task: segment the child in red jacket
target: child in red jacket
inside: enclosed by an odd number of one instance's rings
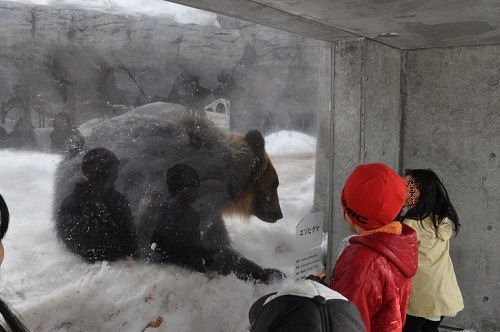
[[[339,292],[356,305],[363,319],[367,332],[378,332],[401,331],[404,325],[409,297],[412,285],[411,279],[417,269],[417,239],[415,231],[409,227],[395,220],[404,205],[406,194],[405,180],[384,164],[373,163],[358,166],[348,178],[342,191],[341,202],[346,222],[349,228],[358,235],[349,239],[350,244],[339,257],[333,272],[329,287]]]

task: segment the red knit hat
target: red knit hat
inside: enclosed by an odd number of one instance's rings
[[[379,228],[392,222],[396,217],[402,208],[405,202],[407,194],[404,179],[386,165],[381,163],[372,163],[358,166],[352,173],[347,180],[342,191],[341,200],[341,204],[345,214],[349,215],[350,219],[364,230],[371,230]]]

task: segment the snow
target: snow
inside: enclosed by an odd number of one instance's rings
[[[57,8],[66,9],[73,9],[92,10],[116,14],[158,16],[156,17],[168,16],[174,18],[178,23],[185,24],[195,24],[207,26],[213,26],[220,27],[217,18],[216,14],[165,1],[163,0],[3,0],[7,1],[38,5],[52,6]]]
[[[32,331],[166,331],[187,332],[208,331],[239,332],[248,331],[248,310],[253,301],[265,294],[275,291],[292,282],[294,254],[293,249],[295,226],[311,209],[314,186],[314,139],[298,132],[284,131],[266,137],[267,148],[280,177],[279,195],[284,219],[274,224],[267,224],[253,217],[248,221],[228,217],[226,224],[236,249],[245,256],[266,267],[279,268],[291,278],[271,285],[257,285],[239,280],[233,275],[226,276],[208,275],[188,271],[177,266],[155,266],[129,260],[113,263],[104,262],[90,265],[67,252],[55,236],[51,219],[54,174],[61,157],[54,154],[0,151],[0,191],[10,208],[11,223],[4,241],[6,257],[0,268],[0,295],[18,311]],[[158,328],[143,329],[160,315],[164,320]],[[311,157],[296,158],[297,150]]]
[[[294,131],[284,130],[271,134],[266,137],[266,149],[270,155],[275,155],[304,154],[315,153],[316,143],[316,139],[306,134]]]
[[[247,257],[264,266],[278,268],[289,275],[290,279],[270,285],[257,285],[239,280],[234,275],[224,276],[202,274],[188,271],[176,266],[155,266],[129,260],[110,264],[106,262],[90,265],[67,252],[55,236],[51,219],[54,174],[61,157],[52,154],[5,151],[0,151],[0,190],[11,210],[11,223],[4,241],[6,258],[1,267],[0,293],[22,316],[28,326],[34,331],[141,331],[160,315],[164,320],[157,329],[149,328],[145,331],[248,331],[248,310],[253,301],[265,294],[279,289],[292,281],[293,263],[293,243],[296,225],[304,215],[311,211],[314,186],[314,151],[308,142],[310,158],[295,158],[280,151],[278,156],[270,155],[280,177],[279,195],[284,218],[272,225],[253,218],[248,221],[237,218],[227,218],[226,223],[235,248]],[[266,138],[269,147],[297,144],[291,151],[306,151],[301,135],[296,132],[284,135],[272,135]]]

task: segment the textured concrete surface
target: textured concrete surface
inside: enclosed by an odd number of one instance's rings
[[[168,1],[216,13],[267,26],[321,40],[328,41],[333,41],[356,37],[357,35],[310,19],[292,14],[286,11],[262,4],[256,1],[240,0],[173,0],[175,1]]]
[[[340,192],[347,177],[359,163],[376,162],[384,162],[395,169],[399,168],[399,151],[401,118],[400,111],[400,55],[399,51],[365,39],[336,42],[333,46],[332,63],[333,71],[332,126],[320,126],[318,133],[318,145],[330,138],[332,153],[329,169],[323,169],[321,164],[317,166],[317,182],[322,182],[330,178],[331,206],[324,212],[329,214],[331,222],[329,229],[329,254],[327,271],[330,271],[340,240],[349,234],[340,206]],[[327,118],[324,113],[319,118]]]
[[[339,205],[340,190],[350,171],[359,163],[381,161],[401,171],[407,168],[431,168],[441,176],[461,219],[462,229],[458,236],[452,239],[451,254],[465,301],[465,309],[454,318],[446,318],[444,324],[483,332],[500,331],[498,311],[500,295],[500,267],[498,234],[500,222],[500,164],[498,159],[500,136],[500,46],[493,46],[420,50],[402,52],[371,41],[359,39],[334,43],[332,56],[333,106],[330,120],[334,126],[319,126],[318,142],[332,142],[330,163],[317,164],[317,181],[332,180],[330,216],[329,269],[334,260],[340,239],[348,234]],[[325,110],[320,112],[319,119],[329,119]],[[318,153],[328,148],[318,148]]]
[[[400,91],[401,56],[399,51],[375,42],[366,41],[364,53],[364,98],[363,125],[364,131],[362,145],[363,156],[362,161],[367,162],[382,161],[394,169],[398,171],[400,155],[400,128],[401,124]]]
[[[316,157],[315,174],[321,174],[321,181],[315,181],[315,190],[313,211],[322,211],[325,222],[323,226],[325,233],[327,229],[330,201],[330,197],[332,190],[332,176],[331,172],[332,148],[331,144],[333,132],[331,129],[333,125],[332,104],[331,100],[332,92],[332,45],[326,42],[320,50],[320,66],[318,88],[319,86],[318,97],[317,126]]]
[[[174,2],[203,9],[257,23],[271,26],[317,39],[332,41],[360,36],[374,39],[397,48],[408,49],[453,46],[496,44],[500,43],[500,2],[496,0],[442,0],[438,1],[428,0],[421,1],[405,0],[235,0],[174,0]]]
[[[412,51],[405,54],[406,98],[404,113],[403,168],[431,168],[440,175],[461,218],[462,229],[456,238],[451,239],[452,258],[465,301],[465,310],[453,319],[445,319],[444,324],[461,326],[479,331],[500,331],[500,241],[500,82],[500,46],[475,47]]]
[[[334,44],[333,69],[333,136],[332,146],[333,152],[331,170],[333,191],[331,198],[328,250],[327,265],[327,272],[331,273],[333,263],[336,256],[338,245],[341,239],[350,234],[344,222],[342,211],[340,207],[340,192],[345,181],[351,170],[360,162],[361,148],[360,140],[361,126],[361,97],[362,61],[361,57],[364,40],[359,39],[351,41],[342,41]],[[317,181],[321,181],[317,174]]]

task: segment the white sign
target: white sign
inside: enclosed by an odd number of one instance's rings
[[[307,215],[300,221],[296,227],[296,234],[295,236],[296,240],[295,247],[296,252],[303,252],[311,249],[321,245],[323,236],[323,216],[321,212],[315,212]]]
[[[295,280],[303,279],[311,274],[318,272],[322,272],[323,268],[322,263],[322,252],[321,245],[323,237],[323,216],[321,212],[317,212],[306,215],[296,226],[295,261]]]
[[[305,279],[308,276],[314,273],[323,271],[322,256],[322,249],[319,245],[318,247],[312,249],[306,252],[301,253],[301,254],[296,256],[295,267],[295,280]]]

